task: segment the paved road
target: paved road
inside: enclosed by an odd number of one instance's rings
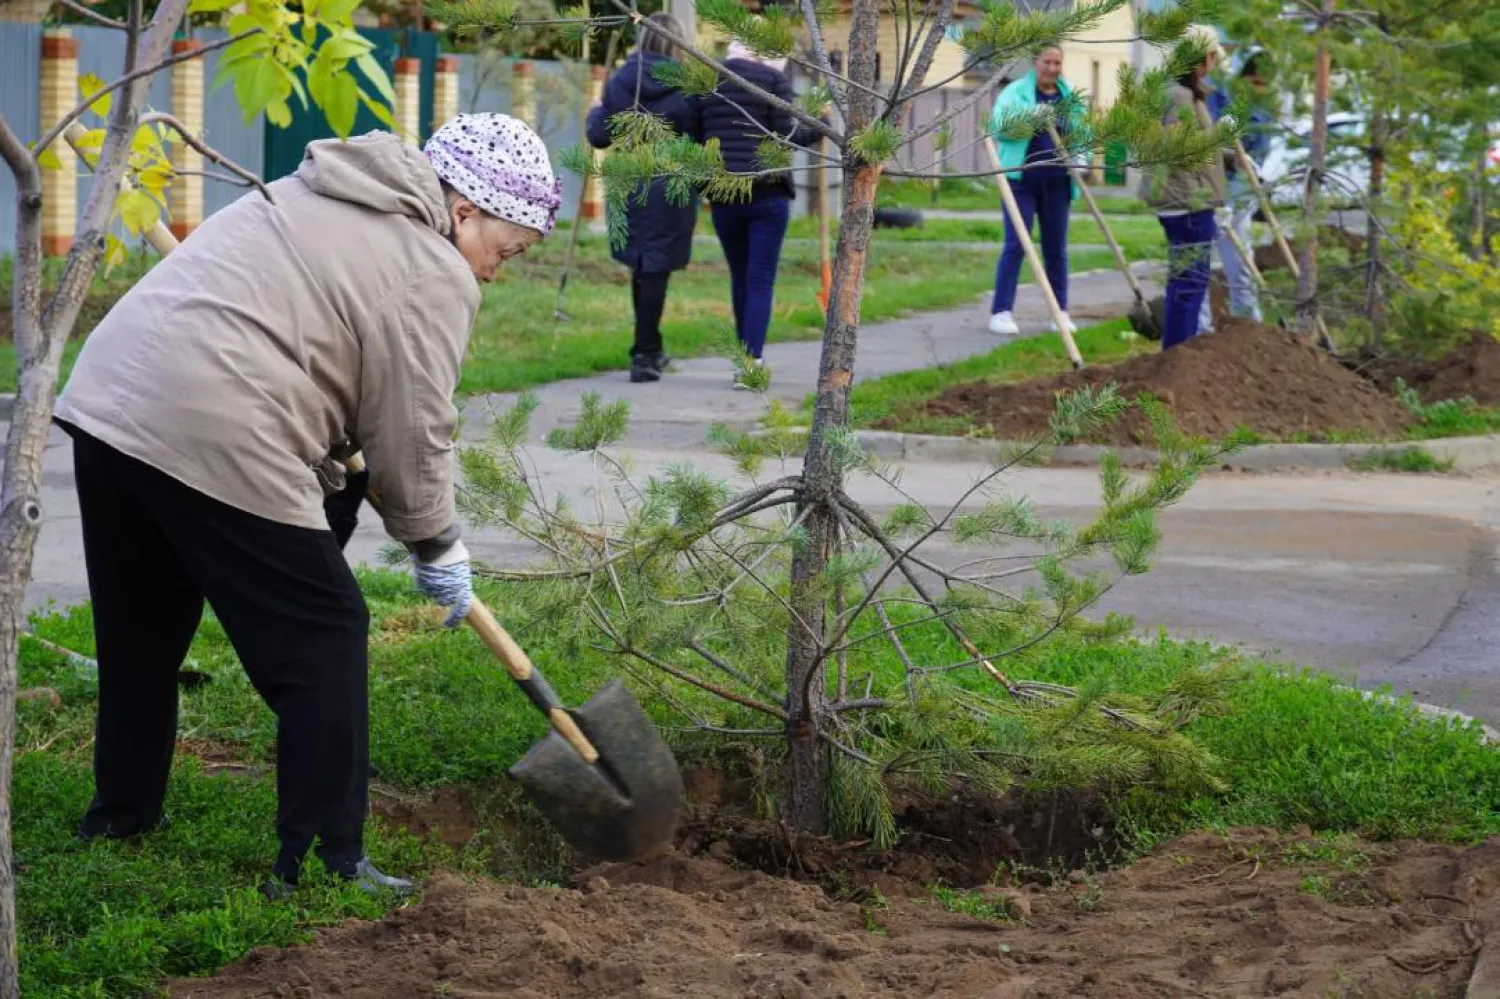
[[[1500,643],[1495,639],[1500,603],[1496,540],[1500,525],[1500,479],[1323,474],[1262,476],[1211,474],[1162,520],[1165,541],[1151,574],[1126,580],[1106,597],[1103,608],[1133,615],[1140,627],[1237,643],[1347,675],[1368,687],[1383,683],[1500,724]],[[661,384],[638,386],[615,374],[544,387],[534,436],[577,413],[583,391],[631,400],[636,414],[628,449],[640,475],[683,461],[728,475],[727,463],[702,449],[704,427],[715,420],[750,426],[762,405],[754,394],[730,391],[727,360],[686,361]],[[870,326],[861,334],[860,371],[866,376],[926,366],[990,349],[997,341],[984,330],[985,306],[979,302],[963,310]],[[44,499],[47,515],[28,607],[86,597],[66,438],[55,434],[46,465]],[[1006,477],[1004,489],[1032,497],[1044,516],[1083,519],[1098,501],[1095,475],[1083,469],[1027,469]],[[811,391],[816,375],[817,344],[773,344],[768,351],[777,398],[796,405]],[[986,470],[981,465],[943,464],[910,465],[902,484],[926,505],[950,501]],[[537,450],[542,479],[550,489],[586,497],[596,480],[585,458]],[[1075,280],[1074,313],[1081,318],[1116,313],[1127,297],[1119,275],[1098,275]],[[471,540],[479,556],[511,564],[528,557],[524,546],[485,534]],[[383,542],[378,530],[366,523],[350,546],[354,561],[372,561]],[[888,488],[863,480],[851,488],[858,500],[876,508],[896,502]],[[1042,309],[1029,288],[1017,306],[1024,330],[1040,330]],[[508,396],[471,402],[468,434],[483,432],[475,411],[508,403]]]

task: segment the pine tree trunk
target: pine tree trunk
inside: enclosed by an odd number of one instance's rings
[[[1383,114],[1378,113],[1372,117],[1372,143],[1369,155],[1370,165],[1370,180],[1366,223],[1367,265],[1365,297],[1365,314],[1370,325],[1367,347],[1372,351],[1379,351],[1382,345],[1385,322],[1385,311],[1381,288],[1381,234],[1378,215],[1383,189],[1386,160],[1386,120]]]
[[[1329,96],[1332,52],[1327,36],[1336,0],[1322,0],[1313,107],[1313,124],[1309,150],[1308,173],[1303,194],[1303,217],[1308,230],[1299,262],[1298,306],[1299,324],[1304,333],[1312,333],[1318,317],[1318,264],[1319,224],[1316,216],[1317,200],[1326,168],[1327,152]]]
[[[829,305],[824,333],[814,413],[803,472],[805,542],[796,550],[791,569],[790,603],[796,616],[790,623],[786,661],[789,765],[784,819],[798,832],[821,832],[825,827],[825,801],[830,757],[817,732],[828,700],[824,666],[826,608],[821,579],[838,542],[838,527],[830,501],[843,487],[843,472],[831,445],[832,436],[849,425],[849,393],[852,385],[866,261],[881,166],[851,160],[846,151],[841,222],[833,263]],[[876,0],[854,0],[848,49],[849,77],[867,86],[874,84],[879,9]],[[874,97],[850,87],[848,131],[852,136],[874,119]]]
[[[816,731],[828,698],[822,658],[826,607],[820,579],[837,545],[838,525],[829,502],[843,487],[843,473],[830,445],[830,432],[848,427],[850,391],[853,379],[862,292],[880,166],[862,165],[846,170],[842,219],[834,264],[828,323],[824,336],[815,409],[803,474],[804,505],[811,508],[805,521],[806,538],[792,562],[791,603],[799,619],[790,626],[786,672],[788,683],[789,790],[785,818],[794,829],[806,832],[822,831],[828,763],[827,751]]]

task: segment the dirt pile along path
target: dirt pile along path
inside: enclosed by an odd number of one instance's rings
[[[1451,352],[1435,360],[1399,360],[1376,362],[1360,369],[1360,373],[1388,392],[1394,391],[1398,377],[1426,402],[1471,398],[1481,405],[1491,406],[1500,405],[1500,340],[1485,332],[1475,332],[1470,339]]]
[[[1306,433],[1313,440],[1332,432],[1381,438],[1397,436],[1412,415],[1390,395],[1288,331],[1239,319],[1229,319],[1213,334],[1199,337],[1173,350],[1142,355],[1114,366],[1090,368],[1040,380],[1007,385],[972,383],[951,388],[922,406],[921,414],[936,417],[962,416],[992,428],[998,439],[1022,439],[1046,433],[1058,392],[1114,383],[1127,399],[1148,392],[1166,404],[1185,432],[1215,439],[1243,426],[1278,439]],[[1104,431],[1094,443],[1126,445],[1146,442],[1146,423],[1139,413],[1134,411]]]
[[[939,999],[1058,999],[1077,996],[1128,997],[1360,996],[1370,999],[1461,996],[1480,949],[1491,936],[1500,947],[1500,840],[1469,849],[1427,844],[1371,845],[1244,831],[1225,837],[1200,833],[1167,845],[1133,866],[1092,877],[1076,875],[1058,885],[986,889],[972,898],[1015,919],[980,919],[950,911],[930,898],[846,903],[830,900],[820,888],[675,854],[645,865],[596,868],[578,890],[531,889],[439,879],[420,903],[376,923],[350,923],[324,932],[308,947],[254,952],[212,979],[170,982],[175,999],[338,996],[359,999],[439,995],[465,999],[607,999],[613,997],[720,999],[877,997]]]

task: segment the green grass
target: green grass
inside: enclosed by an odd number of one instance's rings
[[[1408,446],[1403,448],[1374,450],[1362,457],[1348,459],[1348,467],[1357,471],[1387,471],[1407,473],[1450,473],[1456,462],[1451,458],[1442,458],[1421,447]]]
[[[168,792],[172,829],[130,844],[81,844],[72,830],[88,799],[94,681],[35,643],[22,642],[21,687],[52,686],[64,700],[61,710],[28,702],[19,708],[14,801],[24,994],[76,999],[142,995],[164,976],[208,973],[256,946],[292,943],[320,924],[380,915],[394,900],[365,897],[317,875],[292,905],[266,903],[255,891],[273,855],[272,717],[243,678],[218,624],[209,619],[190,654],[211,681],[182,694],[181,735],[189,751],[243,764],[220,772],[184,753]],[[1325,676],[1250,665],[1230,670],[1219,708],[1190,723],[1186,731],[1222,759],[1227,793],[1188,795],[1160,787],[1138,788],[1120,802],[1125,832],[1141,847],[1189,828],[1261,825],[1374,835],[1462,839],[1500,833],[1500,752],[1481,744],[1477,731],[1425,719],[1408,703],[1365,698]],[[371,679],[372,777],[381,784],[407,789],[457,784],[493,794],[480,846],[456,852],[417,842],[375,820],[369,834],[372,857],[395,872],[421,875],[440,869],[554,879],[558,872],[516,842],[517,835],[549,836],[538,819],[505,793],[505,771],[545,729],[544,724],[469,631],[445,632],[402,575],[374,571],[360,576],[372,607]],[[1007,660],[1010,676],[1076,686],[1118,697],[1151,694],[1221,661],[1226,654],[1208,645],[1167,640],[1096,640],[1064,633]],[[577,703],[615,670],[588,648],[561,648],[530,604],[534,590],[511,584],[486,593],[568,702]],[[91,654],[89,615],[76,611],[37,617],[36,626],[48,640]],[[942,629],[925,624],[906,631],[909,652],[919,661],[963,658]],[[900,666],[882,646],[866,645],[851,653],[851,670],[876,672],[878,687],[897,677]],[[722,747],[673,737],[680,759],[690,761]],[[992,681],[976,669],[948,675],[961,686],[992,692]],[[942,904],[967,912],[982,899],[952,892]],[[665,703],[642,691],[647,710],[661,720],[671,716]],[[987,645],[1008,627],[998,620],[975,638]]]
[[[851,398],[851,416],[856,425],[870,426],[885,420],[895,420],[897,428],[907,432],[960,435],[986,432],[965,418],[937,418],[919,413],[921,405],[953,385],[982,381],[998,384],[1027,380],[1069,370],[1071,366],[1060,338],[1053,333],[1011,341],[990,352],[947,365],[897,374],[855,384]],[[1122,336],[1130,331],[1126,320],[1115,320],[1082,328],[1075,337],[1078,348],[1091,364],[1107,364],[1156,349],[1155,343]]]
[[[1000,220],[935,218],[924,220],[923,226],[903,229],[876,229],[874,237],[877,243],[931,243],[992,244],[997,252],[1005,239],[1005,224]],[[1164,258],[1166,243],[1160,224],[1153,218],[1119,217],[1107,220],[1111,231],[1130,260]],[[1076,207],[1069,228],[1069,244],[1105,247],[1105,239],[1096,221],[1080,207]],[[794,219],[789,228],[789,237],[795,239],[815,239],[818,233],[816,218]],[[831,239],[837,236],[837,225],[831,228]]]
[[[953,211],[994,211],[1000,208],[1000,200],[995,181],[991,178],[948,179],[940,183],[938,197],[934,201],[931,182],[889,178],[882,181],[878,195],[878,204],[891,207],[936,208]],[[1154,215],[1152,209],[1134,196],[1095,195],[1101,210],[1109,214]]]
[[[1417,422],[1407,429],[1407,437],[1420,440],[1462,436],[1482,436],[1500,431],[1500,408],[1481,406],[1471,398],[1424,403],[1406,386],[1398,383],[1397,396],[1417,418]]]

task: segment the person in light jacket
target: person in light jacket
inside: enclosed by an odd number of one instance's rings
[[[1248,114],[1242,145],[1253,167],[1258,170],[1264,162],[1274,121],[1267,104],[1269,58],[1262,50],[1252,49],[1246,56],[1235,79],[1233,97],[1248,100]],[[1233,315],[1261,322],[1262,316],[1257,285],[1249,267],[1226,233],[1221,232],[1218,245],[1230,296],[1230,308]],[[1253,252],[1251,223],[1260,203],[1237,158],[1232,154],[1225,161],[1227,210],[1226,225],[1233,231],[1247,251]]]
[[[631,269],[631,287],[635,321],[630,374],[631,382],[657,382],[668,365],[660,327],[671,273],[689,266],[698,206],[696,195],[680,202],[668,196],[666,177],[649,180],[644,198],[633,191],[626,204],[627,236],[624,246],[612,248],[613,258]],[[673,59],[675,46],[659,33],[643,29],[637,49],[606,84],[601,102],[592,108],[585,123],[588,142],[602,150],[611,146],[610,119],[623,112],[634,111],[657,116],[679,134],[692,136],[697,123],[689,99],[678,89],[658,80],[653,72]],[[669,13],[657,12],[648,19],[676,37],[684,37],[683,25]]]
[[[1006,137],[1005,128],[1020,117],[1030,117],[1039,105],[1069,108],[1055,123],[1060,137],[1081,124],[1082,108],[1072,101],[1073,90],[1062,77],[1063,51],[1055,45],[1040,52],[1031,71],[1002,90],[992,109],[989,128],[997,143],[1000,167],[1005,170],[1027,231],[1039,220],[1045,273],[1072,333],[1072,322],[1067,319],[1068,297],[1068,265],[1067,242],[1072,200],[1078,195],[1077,186],[1068,168],[1066,150],[1057,148],[1048,130],[1040,129],[1030,136]],[[1020,331],[1012,315],[1024,253],[1019,234],[1007,212],[1005,223],[1006,239],[997,266],[989,329],[999,335],[1015,335]]]
[[[1141,199],[1155,209],[1168,241],[1168,276],[1166,285],[1162,350],[1171,349],[1199,334],[1200,311],[1208,291],[1212,245],[1217,237],[1216,210],[1224,204],[1225,179],[1222,158],[1215,155],[1207,165],[1198,169],[1146,170],[1140,189]],[[1201,29],[1196,33],[1207,45],[1207,56],[1171,85],[1170,105],[1162,120],[1168,127],[1183,121],[1200,122],[1197,106],[1208,94],[1204,81],[1222,56],[1222,49],[1210,29]]]
[[[71,435],[99,665],[93,797],[78,831],[83,838],[128,838],[160,828],[177,727],[177,673],[208,601],[253,684],[277,717],[277,854],[265,890],[275,898],[291,892],[312,845],[329,870],[370,890],[411,886],[376,869],[362,850],[368,779],[367,607],[341,549],[359,493],[337,515],[324,500],[351,493],[342,461],[362,451],[387,533],[413,552],[418,587],[450,610],[446,624],[457,627],[472,599],[470,565],[457,522],[454,491],[455,390],[483,282],[552,229],[561,197],[544,145],[523,122],[495,114],[460,116],[441,127],[421,151],[388,133],[310,143],[298,171],[214,214],[126,294],[88,338],[56,407],[56,420]]]
[[[730,270],[732,307],[738,339],[749,357],[758,363],[762,358],[770,320],[780,253],[789,222],[794,189],[790,175],[784,172],[756,179],[748,201],[711,201],[712,220]],[[747,174],[763,172],[759,157],[760,143],[773,135],[795,145],[809,146],[817,141],[819,133],[759,95],[726,78],[720,80],[714,93],[694,100],[696,120],[693,133],[705,142],[717,139],[727,171]],[[754,86],[790,104],[797,100],[780,60],[763,58],[737,39],[731,43],[723,65]]]

